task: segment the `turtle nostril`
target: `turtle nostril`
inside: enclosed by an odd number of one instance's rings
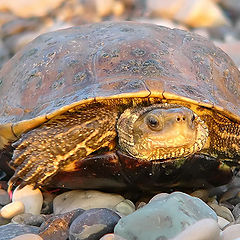
[[[186,119],[187,118],[183,115],[184,116],[180,115],[182,116],[177,116],[176,121],[179,122],[184,122]]]

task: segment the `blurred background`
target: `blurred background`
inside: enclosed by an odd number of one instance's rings
[[[12,56],[25,45],[42,33],[55,30],[83,24],[104,21],[118,21],[123,20],[153,23],[166,26],[172,28],[177,28],[186,29],[195,32],[212,40],[229,55],[240,69],[240,0],[6,0],[0,0],[0,68]]]

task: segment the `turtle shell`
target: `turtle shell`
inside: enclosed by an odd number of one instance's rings
[[[75,106],[99,100],[116,98],[155,97],[162,99],[184,101],[193,104],[216,110],[235,121],[240,121],[240,73],[230,58],[220,49],[206,39],[193,33],[177,29],[171,29],[157,25],[129,22],[104,22],[95,24],[79,26],[44,34],[38,37],[15,55],[3,68],[0,73],[0,149],[4,144],[4,139],[13,140],[18,136],[57,115],[62,113]]]

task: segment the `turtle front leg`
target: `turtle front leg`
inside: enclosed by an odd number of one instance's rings
[[[16,148],[13,155],[13,159],[9,164],[15,169],[15,173],[9,181],[9,186],[10,190],[13,185],[20,185],[20,187],[31,184],[35,187],[46,185],[59,170],[64,170],[64,168],[69,168],[74,161],[83,159],[90,154],[103,147],[109,147],[110,148],[116,136],[115,125],[118,113],[108,106],[103,106],[99,104],[92,105],[93,106],[76,111],[69,112],[52,119],[39,127],[27,133],[19,140],[14,145]]]

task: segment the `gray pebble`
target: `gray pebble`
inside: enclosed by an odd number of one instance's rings
[[[87,210],[82,214],[75,219],[72,223],[69,230],[69,239],[72,240],[98,240],[103,236],[108,233],[114,232],[113,231],[115,225],[116,225],[120,218],[118,214],[111,210],[106,208],[95,208],[93,209]]]
[[[81,209],[76,209],[72,211],[62,214],[58,214],[51,217],[46,221],[42,224],[39,230],[39,235],[45,240],[56,240],[54,239],[61,240],[65,240],[68,238],[69,232],[69,227],[73,219],[82,214],[85,210]]]
[[[9,223],[9,224],[1,226],[0,227],[0,232],[1,240],[10,240],[15,237],[21,235],[28,233],[33,233],[37,234],[39,230],[39,228],[34,226],[30,226],[18,224]]]
[[[237,219],[238,219],[240,215],[240,203],[239,203],[236,205],[235,206],[232,212],[232,213],[236,220]]]
[[[17,224],[22,224],[34,226],[40,227],[41,224],[46,220],[47,216],[41,215],[34,215],[30,213],[22,213],[24,214],[20,214],[12,218],[11,222]]]
[[[0,189],[0,205],[4,206],[8,204],[9,202],[10,204],[10,199],[8,194],[7,191],[6,191],[2,189]]]

